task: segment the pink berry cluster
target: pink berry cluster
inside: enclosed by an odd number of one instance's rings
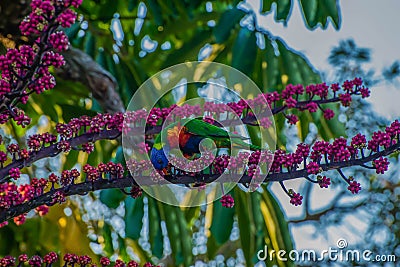
[[[361,184],[356,181],[352,179],[349,179],[349,185],[347,189],[353,194],[358,194],[361,189]]]
[[[177,109],[174,111],[178,113],[177,114],[177,115],[183,112],[182,117],[189,111],[184,108],[178,107],[177,105],[173,105],[167,108],[158,108],[156,107],[151,110],[147,119],[146,123],[149,125],[155,126],[160,119],[163,120],[165,120],[171,112],[172,110]],[[181,109],[180,113],[179,111],[177,112],[178,108],[180,111]]]
[[[85,136],[104,133],[104,138],[108,139],[107,132],[115,131],[113,138],[120,135],[124,118],[124,113],[117,113],[113,114],[98,114],[92,118],[88,116],[83,116],[73,119],[67,123],[58,123],[55,128],[57,135],[47,132],[39,134],[35,134],[27,137],[26,144],[27,148],[22,148],[17,144],[14,143],[7,145],[5,151],[0,151],[0,181],[4,181],[8,177],[14,179],[18,179],[21,173],[20,169],[25,166],[25,163],[31,160],[34,160],[38,153],[51,150],[54,155],[61,151],[68,152],[71,150],[71,143],[76,143],[75,139]],[[86,141],[82,141],[81,146],[81,150],[87,153],[92,153],[95,148],[89,137]],[[4,138],[0,138],[0,145],[3,139]],[[8,162],[8,165],[4,165]]]
[[[318,175],[320,176],[317,177],[317,181],[320,187],[323,188],[328,188],[331,183],[331,179],[325,176]]]
[[[16,206],[32,201],[41,196],[47,193],[52,193],[51,201],[47,204],[51,206],[57,203],[61,203],[65,201],[65,194],[61,191],[56,189],[64,188],[68,189],[68,187],[76,183],[81,175],[81,172],[76,169],[64,170],[58,175],[51,173],[47,179],[43,178],[32,178],[29,184],[22,184],[17,186],[14,182],[9,182],[0,184],[0,213],[7,210],[11,209]],[[107,162],[109,163],[99,163],[97,167],[94,167],[88,164],[85,165],[82,170],[85,175],[86,181],[93,182],[102,179],[113,180],[123,178],[125,171],[124,167],[119,163]],[[41,216],[47,214],[48,210],[48,205],[41,205],[34,210]],[[14,222],[18,225],[25,223],[26,214],[22,214],[14,218]],[[140,188],[136,188],[131,191],[133,197],[138,197],[142,194]],[[0,225],[3,226],[7,224],[7,223]]]
[[[87,164],[83,167],[83,171],[86,175],[86,180],[91,182],[102,179],[109,179],[109,180],[122,178],[124,175],[125,170],[121,163],[117,163],[109,162],[107,163],[99,163],[97,167],[92,166],[88,164]]]
[[[255,151],[251,153],[247,152],[240,152],[235,156],[231,156],[224,154],[219,155],[214,157],[211,152],[204,151],[202,157],[192,160],[183,159],[176,157],[172,157],[169,159],[171,166],[174,166],[173,170],[170,174],[178,176],[195,176],[201,174],[205,168],[210,175],[219,175],[223,173],[228,169],[230,173],[235,174],[244,173],[254,178],[260,170],[258,164],[270,164],[273,159],[273,154],[267,151]],[[133,174],[139,176],[144,174],[145,172],[154,169],[150,160],[141,160],[129,159],[127,162],[127,166]],[[163,174],[159,172],[159,175],[163,176]]]
[[[76,14],[69,7],[77,7],[81,4],[82,0],[32,0],[31,3],[32,12],[21,22],[20,27],[21,33],[31,39],[37,38],[32,45],[22,45],[16,48],[8,49],[5,55],[0,55],[0,101],[3,105],[0,109],[0,124],[4,124],[11,119],[23,127],[25,127],[30,124],[31,120],[23,111],[15,106],[19,103],[26,104],[30,94],[35,93],[39,94],[46,90],[54,88],[55,84],[54,76],[50,72],[48,68],[52,66],[58,68],[65,64],[64,59],[59,53],[52,50],[61,51],[68,49],[69,43],[67,36],[61,31],[55,32],[59,26],[65,27],[69,27],[75,22]]]
[[[62,0],[58,1],[50,0],[32,0],[31,3],[32,12],[22,21],[20,25],[20,29],[22,34],[27,36],[32,35],[39,35],[43,32],[48,30],[54,25],[60,25],[66,28],[70,27],[75,21],[76,17],[76,13],[68,8],[73,7],[77,8],[82,4],[82,0]]]
[[[234,199],[231,195],[227,194],[229,195],[223,195],[221,199],[220,200],[221,203],[223,207],[229,208],[233,208],[234,204]]]
[[[177,118],[187,118],[195,116],[203,116],[205,121],[211,123],[215,123],[214,118],[219,118],[223,113],[227,118],[229,114],[233,113],[245,122],[248,120],[253,123],[254,115],[251,108],[262,110],[266,108],[266,102],[272,110],[272,114],[283,112],[289,123],[294,124],[298,121],[298,116],[294,114],[288,114],[284,112],[289,109],[295,109],[299,111],[308,111],[313,113],[321,109],[326,119],[332,119],[335,114],[333,110],[327,108],[323,109],[321,104],[336,102],[341,102],[343,106],[347,106],[351,103],[353,95],[361,95],[363,98],[369,96],[369,89],[362,86],[362,81],[359,77],[351,81],[345,81],[342,86],[335,84],[329,86],[324,83],[308,85],[305,89],[302,85],[296,85],[288,84],[282,93],[274,92],[261,94],[252,99],[246,100],[242,99],[237,102],[231,102],[226,104],[210,102],[205,102],[203,106],[186,104],[181,106],[175,105],[164,108],[160,108],[156,107],[150,110],[148,116],[146,110],[131,111],[126,113],[124,125],[124,133],[128,133],[132,127],[138,126],[137,122],[145,120],[148,126],[162,125],[166,121],[167,117],[172,121],[176,121]],[[272,123],[271,119],[266,116],[259,119],[257,123],[261,126],[266,128],[270,127]],[[344,91],[337,96],[339,91]]]
[[[399,146],[400,124],[397,119],[383,131],[375,132],[369,142],[363,134],[358,134],[350,139],[350,145],[345,138],[337,138],[331,143],[323,141],[317,141],[311,146],[304,144],[298,144],[295,152],[289,153],[282,150],[275,151],[274,157],[269,153],[257,151],[251,152],[241,152],[236,156],[220,155],[214,158],[210,156],[202,159],[210,169],[207,173],[211,175],[220,174],[226,171],[237,174],[242,173],[254,179],[261,175],[259,164],[267,163],[271,165],[270,173],[266,177],[267,181],[277,175],[299,172],[299,178],[303,176],[312,181],[309,175],[318,175],[315,181],[322,188],[328,188],[332,180],[326,176],[319,175],[320,172],[330,170],[330,166],[339,171],[344,179],[348,184],[348,190],[355,194],[361,190],[360,184],[351,177],[347,179],[340,170],[344,167],[354,165],[364,166],[368,162],[372,162],[371,168],[375,168],[378,175],[388,170],[389,161],[379,151],[392,149],[397,150]],[[65,187],[72,186],[80,175],[78,170],[64,170],[60,175],[50,174],[48,179],[31,179],[31,184],[17,186],[12,182],[2,183],[2,192],[0,205],[3,210],[30,201],[44,193],[46,189],[53,190],[59,185]],[[83,169],[84,179],[91,182],[103,179],[108,180],[124,178],[125,171],[122,165],[113,163],[101,163],[96,166],[85,165]],[[54,143],[56,137],[47,133],[28,138],[32,146],[27,150],[21,150],[17,144],[11,144],[7,146],[7,151],[2,153],[0,158],[12,158],[12,160],[24,160],[29,159],[29,153],[34,153],[38,147]],[[81,134],[91,134],[98,132],[99,115],[93,124],[90,119],[85,117],[68,124],[59,124],[58,131],[61,139],[66,138],[79,138]],[[132,159],[127,163],[134,176],[143,174],[143,172],[152,169],[152,163],[146,160],[136,161]],[[56,190],[49,205],[65,201],[65,193]],[[176,173],[171,173],[178,179],[182,176],[193,176],[204,175],[204,172],[196,173],[184,172],[176,169]],[[302,199],[298,193],[290,193],[292,205],[301,205]],[[22,172],[17,168],[10,168],[8,175],[15,180],[19,178]],[[139,187],[132,187],[130,194],[134,197],[139,197],[142,193]],[[39,215],[45,215],[49,207],[44,205],[35,209]],[[25,214],[14,217],[15,223],[20,224],[25,221]],[[108,123],[100,123],[100,132],[107,128]],[[121,123],[116,124],[111,125],[118,125],[115,130],[119,131]],[[158,173],[157,179],[164,179]],[[117,120],[121,121],[120,115]],[[365,154],[369,151],[369,155]]]
[[[139,263],[133,260],[127,262],[117,259],[113,264],[110,259],[106,257],[101,257],[98,265],[94,263],[91,257],[87,255],[83,255],[79,256],[75,254],[70,253],[66,253],[62,259],[64,261],[64,266],[71,265],[71,266],[88,267],[95,267],[99,266],[104,267],[110,266],[119,267],[140,267]],[[10,256],[6,256],[0,259],[0,267],[10,267],[15,266],[17,262],[19,266],[23,266],[25,263],[32,267],[49,267],[53,264],[60,260],[58,255],[54,252],[50,252],[42,257],[37,255],[34,255],[29,258],[27,254],[22,254],[17,258]],[[149,262],[147,262],[142,265],[144,267],[159,267],[158,265],[154,265]],[[61,267],[63,264],[60,263]]]
[[[377,154],[381,149],[388,149],[392,146],[399,147],[400,122],[396,120],[382,132],[382,131],[375,132],[372,137],[368,142],[366,136],[360,133],[348,140],[342,137],[336,139],[331,142],[321,141],[317,141],[311,146],[303,143],[299,144],[294,152],[289,153],[283,150],[277,149],[274,154],[259,151],[247,152],[241,152],[236,156],[220,155],[216,156],[214,160],[204,163],[210,167],[206,173],[213,175],[219,175],[227,171],[233,174],[237,174],[241,173],[254,179],[262,176],[259,164],[266,164],[271,167],[266,178],[268,182],[269,177],[276,176],[287,173],[288,174],[295,172],[299,173],[299,177],[303,176],[309,180],[317,184],[322,188],[328,188],[331,183],[331,179],[326,176],[319,175],[320,173],[331,169],[335,169],[339,171],[344,179],[348,184],[348,190],[354,194],[358,193],[361,189],[360,184],[352,178],[346,178],[340,169],[353,165],[358,165],[363,167],[374,168],[378,174],[382,174],[388,170],[389,160],[383,156]],[[142,175],[144,171],[152,169],[151,163],[145,160],[138,162],[131,161],[136,171],[135,175]],[[171,174],[176,176],[179,180],[179,176],[193,176],[204,175],[204,172],[197,172],[193,168],[194,173],[180,171],[179,168],[174,168]],[[302,199],[299,193],[289,194],[292,204],[297,205],[301,205]],[[191,168],[196,161],[185,161],[181,163],[186,165],[181,168]],[[157,179],[162,179],[162,172],[157,173]],[[314,175],[317,177],[315,181],[309,177]],[[372,163],[372,166],[365,166],[368,162]],[[173,161],[172,165],[176,166],[177,162]],[[333,166],[339,166],[343,167],[330,167]],[[365,155],[369,152],[369,156]]]
[[[379,159],[373,160],[373,164],[376,169],[376,173],[379,174],[383,174],[388,170],[389,162],[387,158],[380,157]]]
[[[355,79],[346,81],[340,86],[336,83],[329,86],[325,83],[308,85],[305,89],[302,85],[293,85],[291,84],[287,85],[280,95],[275,93],[267,93],[266,98],[269,104],[276,107],[276,102],[283,99],[283,108],[279,109],[296,109],[299,111],[303,111],[307,110],[312,113],[317,112],[320,108],[323,112],[324,118],[328,120],[332,119],[335,116],[334,111],[328,108],[324,109],[320,105],[324,103],[335,102],[339,102],[344,106],[349,106],[352,100],[352,95],[361,95],[362,98],[367,98],[370,94],[369,89],[363,86],[363,82],[361,78],[355,78]],[[294,124],[299,120],[296,114],[284,114],[290,124]]]
[[[227,155],[222,155],[215,158],[212,164],[213,173],[220,174],[224,173],[224,172],[227,167],[229,163],[229,156]]]
[[[70,122],[66,123],[58,123],[56,126],[56,131],[60,136],[62,140],[69,139],[85,133],[99,133],[104,130],[109,130],[116,129],[122,132],[122,127],[124,119],[124,114],[120,112],[113,114],[98,114],[92,118],[88,116],[84,115],[78,118],[73,118]]]
[[[205,151],[201,157],[197,159],[191,160],[189,161],[185,159],[176,157],[171,157],[170,160],[171,164],[175,166],[179,169],[180,169],[180,173],[186,175],[193,175],[193,176],[198,172],[211,165],[215,159],[214,156],[211,151]]]
[[[153,166],[150,160],[137,160],[133,158],[129,159],[128,159],[126,163],[128,168],[133,176],[138,176],[142,175],[145,171],[152,169],[152,165]]]
[[[134,185],[133,187],[132,185],[129,195],[135,199],[141,197],[143,193],[143,190],[138,186]]]
[[[293,190],[289,190],[289,195],[291,199],[290,198],[290,203],[295,206],[298,206],[302,204],[303,196],[302,196],[298,193],[294,192]]]
[[[320,168],[321,163],[328,164],[332,164],[336,162],[350,161],[355,159],[364,158],[367,150],[371,153],[378,152],[380,148],[386,149],[393,145],[398,144],[399,140],[400,126],[400,122],[397,120],[387,127],[385,132],[380,131],[373,133],[372,139],[367,142],[365,135],[358,134],[352,138],[349,145],[347,139],[341,137],[336,139],[331,143],[324,141],[317,141],[310,147],[305,144],[298,144],[296,151],[292,153],[287,153],[281,150],[275,151],[274,162],[272,163],[271,172],[281,172],[284,167],[291,171],[295,170],[307,159],[306,169],[309,174],[317,174],[322,171]],[[381,157],[373,161],[377,168],[376,172],[379,173],[386,171],[389,163],[386,158]]]
[[[374,168],[377,174],[384,174],[388,169],[389,163],[388,159],[378,154],[380,148],[387,149],[393,146],[399,147],[400,126],[400,122],[396,119],[384,132],[380,131],[373,133],[371,140],[367,141],[365,136],[360,133],[353,137],[349,145],[347,143],[348,141],[344,138],[337,138],[331,143],[324,141],[317,141],[311,148],[304,144],[299,144],[295,153],[287,153],[281,150],[276,151],[270,172],[281,173],[285,167],[290,172],[298,169],[300,164],[303,163],[308,174],[314,175],[318,174],[324,170],[328,170],[330,165],[342,162],[348,162],[370,158],[366,161],[372,161],[372,166],[368,167],[362,162],[353,165],[358,165],[369,168]],[[339,168],[340,174],[348,184],[348,189],[351,193],[356,194],[361,190],[361,185],[352,177],[346,178]],[[316,183],[322,188],[327,188],[332,183],[329,177],[318,175]],[[294,205],[301,205],[300,195],[289,190],[290,202]],[[369,151],[369,156],[366,156],[367,148]],[[378,157],[371,157],[377,155]]]
[[[41,179],[33,178],[30,184],[17,185],[11,182],[7,183],[0,184],[0,211],[7,210],[13,207],[24,203],[32,200],[36,197],[42,194],[47,182],[45,179]],[[42,205],[35,209],[36,213],[40,216],[44,216],[48,211],[48,205]],[[26,213],[18,216],[14,217],[14,222],[16,225],[20,225],[24,223],[26,219]],[[0,228],[8,224],[7,220],[5,223],[0,223]]]

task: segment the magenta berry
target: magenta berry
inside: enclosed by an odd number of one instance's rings
[[[225,195],[220,199],[220,203],[221,202],[223,207],[229,208],[233,208],[234,204],[234,200],[232,196],[230,195]]]
[[[376,169],[376,173],[379,174],[383,174],[388,170],[389,162],[387,158],[380,157],[379,159],[373,160],[373,165],[374,165]]]
[[[49,264],[51,263],[55,263],[58,259],[58,255],[54,252],[50,252],[44,256],[43,259],[44,262]]]
[[[356,181],[350,181],[349,183],[348,190],[353,194],[358,194],[361,189],[360,183],[359,183]]]
[[[302,204],[303,196],[302,196],[298,193],[292,192],[291,197],[290,203],[295,206],[298,206]]]
[[[325,176],[318,176],[317,179],[318,183],[321,188],[328,188],[331,183],[331,179]]]
[[[107,257],[101,257],[100,262],[101,265],[103,266],[107,266],[111,264],[110,258],[109,260]]]
[[[11,168],[9,172],[9,176],[14,179],[16,179],[20,178],[21,173],[19,168]]]
[[[318,174],[320,172],[320,168],[317,162],[310,162],[307,166],[307,172],[311,174]]]

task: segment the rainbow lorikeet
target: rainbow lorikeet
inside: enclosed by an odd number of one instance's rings
[[[198,153],[200,153],[200,144],[203,139],[208,138],[213,140],[217,148],[231,148],[231,141],[233,142],[233,146],[239,148],[255,150],[260,150],[260,147],[245,142],[242,140],[248,139],[237,134],[230,134],[224,129],[206,122],[200,119],[193,119],[189,121],[182,127],[180,122],[173,123],[164,128],[160,134],[155,139],[151,152],[150,159],[154,167],[159,170],[163,170],[167,167],[169,162],[167,156],[169,153],[171,147],[179,147],[184,156],[188,157]]]

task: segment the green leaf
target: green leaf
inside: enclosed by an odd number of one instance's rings
[[[128,0],[128,11],[131,12],[138,6],[138,1],[136,0]]]
[[[74,37],[74,40],[77,34],[81,28],[81,24],[79,22],[75,22],[77,23],[74,23],[71,27],[67,28],[64,29],[65,34],[67,35],[68,39],[73,39]]]
[[[306,21],[306,22],[310,27],[314,27],[317,23],[317,14],[318,4],[318,0],[301,0],[300,2]]]
[[[64,169],[70,169],[76,164],[78,159],[79,151],[73,150],[71,150],[68,154],[66,158],[65,164],[64,165]]]
[[[180,239],[182,238],[183,234],[180,229],[177,215],[175,210],[172,206],[158,202],[159,207],[160,211],[163,215],[162,216],[166,223],[167,233],[168,231],[168,236],[174,257],[173,257],[175,265],[173,266],[177,266],[184,263],[184,259],[183,250]]]
[[[278,0],[280,1],[274,0],[263,0],[262,3],[261,9],[260,11],[264,13],[267,12],[271,11],[272,5],[274,2],[277,6],[276,10],[275,19],[278,21],[282,21],[287,22],[290,12],[291,12],[292,2],[291,0]]]
[[[397,151],[393,153],[388,156],[389,158],[393,158],[397,160],[398,161],[399,160],[400,152],[400,151]]]
[[[325,8],[327,12],[328,15],[329,13],[329,17],[331,17],[333,21],[335,29],[339,30],[341,25],[341,21],[340,10],[339,1],[335,0],[325,0],[324,3]],[[327,25],[327,24],[328,23],[324,24]]]
[[[69,121],[73,118],[75,118],[79,117],[83,115],[94,116],[97,114],[95,111],[88,110],[79,106],[75,105],[65,104],[60,104],[60,106],[62,109],[62,116],[64,120],[65,121]]]
[[[6,54],[7,50],[7,49],[2,42],[1,44],[0,42],[0,55],[2,55]]]
[[[267,228],[269,237],[270,237],[272,245],[272,249],[277,251],[281,249],[288,251],[293,250],[293,245],[291,236],[287,221],[285,217],[279,204],[274,197],[269,191],[266,185],[263,185],[263,189],[261,206],[261,211],[263,215],[265,224]]]
[[[104,239],[104,245],[103,249],[107,254],[108,255],[112,255],[114,251],[112,243],[112,238],[111,233],[112,235],[111,227],[109,224],[105,223],[102,230],[103,230],[102,235]]]
[[[266,72],[265,83],[266,83],[265,87],[273,91],[277,90],[279,91],[283,90],[286,85],[290,83],[295,84],[302,84],[307,85],[311,83],[317,83],[321,81],[320,75],[314,68],[311,63],[307,60],[303,54],[288,47],[286,43],[282,39],[278,38],[271,40],[265,35],[264,36],[266,42],[265,53],[259,53],[259,56],[263,56],[265,59],[265,66],[261,66]]]
[[[121,87],[119,88],[120,90],[120,94],[123,100],[125,105],[128,105],[129,101],[130,101],[132,96],[136,91],[138,89],[139,85],[134,76],[132,64],[129,64],[129,62],[125,62],[123,59],[118,66],[122,69],[122,74],[124,82],[122,87],[121,83],[120,82]]]
[[[211,41],[211,30],[196,30],[195,35],[194,33],[193,38],[184,43],[180,48],[171,52],[164,61],[164,64],[160,67],[164,68],[180,63],[190,60],[197,60],[199,51],[207,42]]]
[[[254,68],[254,60],[256,56],[258,45],[257,47],[255,32],[250,30],[246,28],[242,28],[239,32],[235,42],[233,46],[232,55],[232,67],[237,69],[246,74],[249,75],[251,74]]]
[[[291,0],[279,0],[277,3],[277,7],[276,20],[279,21],[283,20],[286,21],[288,20],[288,17],[291,11],[291,4],[292,6]]]
[[[98,12],[94,13],[100,18],[105,18],[101,20],[104,21],[109,21],[110,17],[111,19],[117,11],[118,3],[118,1],[107,1],[107,4],[103,4],[98,6],[100,7],[98,11]]]
[[[190,231],[189,231],[187,222],[183,213],[180,209],[179,207],[174,207],[175,210],[178,218],[178,222],[181,235],[180,241],[181,241],[182,252],[184,259],[184,265],[188,267],[193,263],[192,260],[193,256],[192,251],[192,239]]]
[[[278,45],[278,47],[281,57],[281,63],[283,66],[284,70],[284,74],[286,74],[289,78],[287,83],[290,84],[298,84],[302,82],[302,79],[300,69],[302,67],[297,65],[296,58],[297,56],[286,47],[284,46],[282,42],[277,41]]]
[[[15,237],[15,233],[10,228],[10,226],[8,226],[0,228],[0,239],[8,242],[0,242],[0,254],[3,255],[9,255],[16,242]]]
[[[254,229],[255,227],[252,214],[252,204],[250,199],[250,195],[242,191],[238,188],[235,188],[235,195],[236,197],[235,202],[239,228],[241,245],[246,262],[247,266],[252,266],[255,264],[252,260],[253,256],[256,252],[255,247],[255,231]]]
[[[214,239],[216,238],[212,235],[210,235],[207,240],[207,257],[210,258],[214,258],[216,255],[218,251],[218,249],[222,246]]]
[[[40,247],[40,225],[39,225],[37,220],[27,220],[25,224],[25,228],[26,226],[29,230],[25,232],[24,231],[23,241],[26,241],[26,245],[28,248],[32,248],[37,249]]]
[[[327,120],[321,115],[319,120],[313,120],[316,124],[318,130],[324,140],[329,140],[335,138],[341,137],[341,136],[345,137],[346,135],[346,128],[345,124],[340,122],[338,119],[338,115],[337,115],[333,118],[331,120]],[[335,114],[338,114],[339,110],[339,106],[340,105],[336,104],[333,106],[325,106],[330,108],[335,111]]]
[[[252,214],[255,226],[255,251],[259,252],[258,251],[264,248],[265,243],[264,238],[264,227],[265,229],[264,219],[262,215],[260,207],[260,203],[262,199],[261,194],[257,192],[255,192],[250,195],[251,198]],[[253,263],[258,261],[257,256],[258,255],[253,255],[252,259]]]
[[[237,25],[239,25],[240,20],[244,17],[246,13],[243,11],[236,8],[231,8],[233,9],[229,9],[222,14],[217,24],[213,30],[213,33],[215,37],[216,43],[223,43],[230,37],[232,29]]]
[[[278,57],[275,52],[275,50],[272,44],[272,41],[267,38],[265,35],[266,49],[265,57],[266,61],[266,71],[267,75],[266,76],[267,80],[266,81],[266,87],[272,91],[276,90],[279,83],[280,85],[281,83],[279,67],[279,62]]]
[[[96,39],[94,35],[89,31],[86,33],[85,52],[93,58],[95,57],[96,47]]]
[[[324,1],[316,0],[300,0],[301,8],[305,22],[309,28],[313,29],[320,25],[323,29],[327,28],[329,22],[328,18],[331,18],[335,29],[339,29],[341,22],[339,12],[339,6],[338,1],[334,0],[322,0]]]
[[[118,146],[115,157],[114,157],[112,161],[115,163],[118,163],[125,164],[124,156],[123,152],[123,148],[122,146]]]
[[[264,13],[270,11],[271,9],[272,3],[275,1],[271,0],[262,0],[260,8],[261,8],[260,11],[260,12]]]
[[[98,54],[97,52],[96,62],[104,68],[107,69],[107,64],[106,55],[104,51],[104,49],[99,49]],[[108,69],[111,73],[111,74],[115,75],[114,74],[110,69]]]
[[[118,235],[118,239],[119,249],[118,257],[124,261],[125,262],[129,262],[131,259],[127,252],[127,247],[125,243],[125,239]]]
[[[299,52],[288,47],[286,43],[281,39],[276,39],[276,42],[280,56],[279,57],[281,71],[281,75],[287,75],[287,84],[303,84],[307,85],[311,83],[315,83],[321,81],[319,74],[314,68],[309,61],[305,59],[304,55]],[[303,72],[307,72],[308,76],[304,76]]]
[[[144,207],[143,198],[140,198],[134,199],[130,197],[127,197],[124,202],[125,202],[125,231],[126,237],[136,240],[140,237],[140,233],[143,225]]]
[[[160,26],[163,25],[163,19],[161,10],[159,4],[154,0],[146,0],[146,6],[148,7],[150,12],[153,17],[154,21],[156,24],[156,26]]]
[[[105,204],[107,207],[115,209],[116,208],[120,205],[120,202],[124,199],[125,195],[118,189],[106,189],[100,191],[100,198],[101,202]]]
[[[193,207],[185,208],[183,211],[185,215],[185,219],[188,223],[189,226],[193,225],[194,221],[198,219],[200,215],[200,206],[195,206],[197,207]]]
[[[222,206],[221,202],[217,201],[213,203],[213,217],[212,223],[210,229],[212,235],[215,239],[218,245],[222,245],[224,243],[229,240],[230,234],[231,234],[234,220],[235,208],[226,208]]]
[[[152,254],[158,258],[161,259],[163,255],[163,238],[161,226],[160,224],[161,222],[160,213],[159,215],[158,207],[153,198],[150,197],[148,198],[149,202],[148,206],[149,226],[149,241],[151,245]]]
[[[55,122],[59,122],[59,119],[58,114],[55,108],[55,105],[50,105],[46,103],[54,103],[56,102],[55,99],[56,98],[54,94],[46,94],[45,96],[43,95],[36,95],[32,97],[32,100],[34,100],[34,102],[40,105],[40,107],[45,115],[49,116],[52,121]]]

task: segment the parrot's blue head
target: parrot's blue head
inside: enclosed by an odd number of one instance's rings
[[[153,147],[151,151],[150,159],[155,169],[160,170],[162,170],[167,167],[169,162],[165,154],[163,149],[158,149],[154,147]]]

